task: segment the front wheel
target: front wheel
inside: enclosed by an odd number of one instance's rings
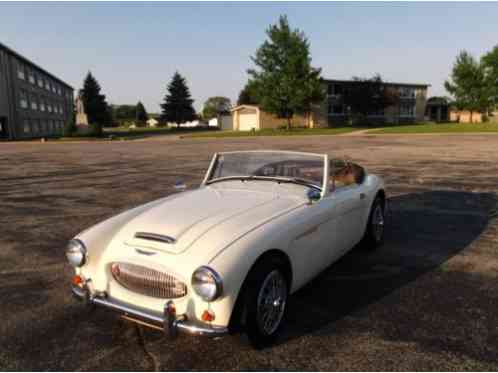
[[[250,342],[255,348],[260,349],[270,345],[276,338],[280,329],[285,316],[289,287],[288,281],[284,274],[283,267],[278,260],[269,259],[259,264],[252,272],[249,279],[246,303],[247,318],[246,321],[246,331]]]

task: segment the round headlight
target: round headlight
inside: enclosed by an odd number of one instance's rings
[[[192,278],[192,286],[195,292],[204,300],[209,302],[213,301],[219,297],[222,293],[222,284],[221,277],[214,270],[210,268],[205,266],[201,266],[193,273]]]
[[[87,254],[87,250],[83,242],[77,239],[72,239],[68,244],[66,251],[66,257],[68,261],[72,266],[76,267],[80,267],[84,265],[86,261]]]

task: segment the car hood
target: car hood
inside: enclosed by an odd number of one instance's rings
[[[281,214],[294,209],[306,202],[303,197],[290,194],[284,195],[271,191],[224,188],[213,185],[184,193],[150,207],[126,223],[119,231],[112,241],[114,247],[126,245],[134,250],[138,249],[158,251],[171,254],[180,254],[194,247],[201,247],[215,249],[221,249],[249,231]],[[197,243],[204,237],[203,246]],[[144,234],[151,237],[143,238]]]

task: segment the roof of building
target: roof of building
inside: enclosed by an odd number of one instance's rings
[[[231,108],[230,111],[231,112],[243,109],[245,108],[259,110],[259,106],[255,105],[251,105],[241,104],[243,105],[238,105]]]
[[[410,83],[390,82],[384,81],[383,84],[394,86],[398,86],[417,87],[427,87],[431,86],[430,84],[420,83]],[[333,83],[354,83],[355,81],[356,80],[351,80],[331,79],[322,79],[323,81]]]
[[[61,79],[49,72],[45,69],[41,67],[27,58],[18,53],[4,44],[0,42],[0,49],[3,49],[17,58],[21,60],[25,63],[29,64],[41,71],[55,80],[69,88],[73,90],[75,89],[72,86],[65,82]]]

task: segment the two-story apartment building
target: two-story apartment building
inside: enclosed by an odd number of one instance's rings
[[[73,97],[74,91],[71,86],[6,46],[0,43],[0,138],[13,140],[17,139],[56,136],[62,135],[64,127],[73,119]]]
[[[389,82],[384,82],[387,88],[396,92],[400,98],[398,104],[379,111],[370,113],[368,118],[370,123],[409,123],[423,121],[426,109],[428,84],[397,83]],[[345,80],[323,79],[327,94],[326,99],[315,111],[315,117],[321,120],[315,119],[315,123],[320,123],[323,127],[325,117],[328,126],[332,126],[344,123],[348,118],[350,114],[350,110],[345,103],[343,97],[348,88],[356,82],[349,80]]]

